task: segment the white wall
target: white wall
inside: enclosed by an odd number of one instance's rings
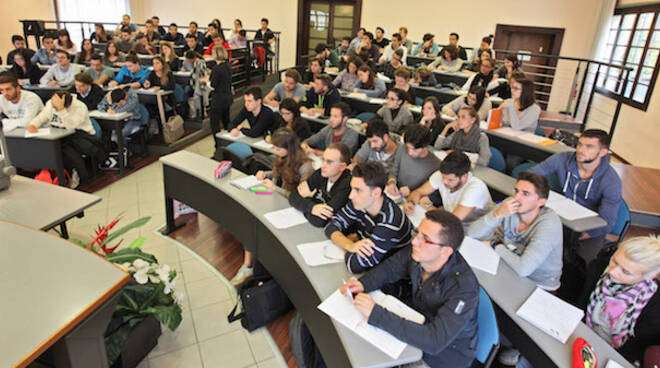
[[[22,0],[16,1],[2,0],[0,3],[0,13],[3,17],[3,21],[0,24],[0,57],[1,55],[4,63],[6,63],[6,59],[7,53],[13,49],[11,42],[11,35],[16,34],[23,35],[22,23],[18,20],[27,19],[42,19],[55,20],[52,0]],[[34,37],[30,37],[29,41],[32,49],[35,49]]]

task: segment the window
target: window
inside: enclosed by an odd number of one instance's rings
[[[601,55],[601,60],[612,64],[624,65],[633,69],[627,73],[618,68],[608,67],[601,68],[597,85],[602,93],[607,94],[611,93],[622,94],[624,103],[643,110],[647,109],[651,94],[656,80],[658,65],[658,55],[660,51],[660,5],[631,8],[617,9],[610,23],[606,46]]]
[[[106,24],[111,23],[117,23],[121,21],[124,14],[130,14],[129,0],[118,0],[114,1],[102,0],[57,0],[60,21],[75,21],[90,20],[90,24],[84,26],[86,34],[87,39],[94,30],[94,23],[97,22]],[[80,49],[83,36],[82,35],[80,24],[69,24],[65,26],[69,32],[72,40],[79,50]],[[132,19],[132,23],[142,23],[143,20]],[[106,30],[114,30],[114,26],[110,26],[106,25]]]

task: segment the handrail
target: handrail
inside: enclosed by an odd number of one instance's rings
[[[518,55],[529,56],[542,57],[550,59],[556,59],[576,61],[587,62],[598,64],[607,67],[612,67],[619,68],[623,70],[631,71],[633,70],[631,67],[598,61],[598,60],[582,58],[562,56],[558,55],[542,54],[530,53],[523,51],[519,51],[503,50],[497,49],[494,53],[514,54]]]

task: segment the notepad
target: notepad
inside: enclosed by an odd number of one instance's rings
[[[325,241],[306,243],[297,245],[298,250],[301,254],[306,264],[312,267],[343,262],[344,258],[344,251],[330,240],[325,240]]]
[[[610,359],[609,361],[608,359],[607,366],[606,364],[605,368],[623,368],[623,366],[617,362],[615,361]]]
[[[261,183],[254,175],[250,175],[242,178],[231,181],[230,184],[242,189],[246,190],[252,187],[261,185]]]
[[[476,239],[465,237],[459,249],[459,252],[470,266],[470,267],[478,269],[493,275],[497,274],[500,258],[500,257],[491,247]]]
[[[273,147],[274,146],[270,143],[269,143],[262,139],[252,144],[255,147],[260,148],[267,151],[272,151]]]
[[[516,314],[530,323],[564,344],[573,333],[581,320],[584,314],[582,310],[567,303],[557,297],[542,289],[537,287],[534,291],[518,310]],[[552,310],[552,314],[547,312]]]
[[[421,221],[425,218],[426,210],[417,204],[416,204],[414,208],[414,210],[412,214],[407,214],[408,217],[411,222],[415,228],[419,227]]]
[[[387,101],[385,99],[381,98],[370,98],[369,101],[369,103],[374,104],[383,104]]]
[[[547,201],[546,206],[556,212],[561,217],[567,220],[571,221],[589,217],[599,216],[597,213],[558,193],[551,191]]]
[[[351,298],[343,295],[337,290],[318,306],[319,309],[341,324],[348,328],[367,341],[394,359],[399,357],[407,345],[387,332],[368,324],[366,319],[354,306]],[[424,324],[425,318],[423,315],[392,296],[384,294],[380,290],[369,293],[375,302],[384,308],[400,317],[419,324]]]
[[[348,97],[359,99],[367,99],[367,95],[365,93],[353,92],[348,94]]]
[[[49,128],[39,128],[38,131],[33,133],[26,130],[25,133],[25,138],[38,137],[43,136],[47,136],[51,134],[51,129]]]
[[[218,137],[229,140],[235,141],[245,137],[245,135],[241,132],[239,131],[238,135],[236,137],[232,136],[231,135],[229,131],[223,131],[225,132],[218,133]]]
[[[10,120],[11,119],[2,119],[3,127],[3,132],[9,132],[19,127],[19,126],[18,122]]]
[[[320,116],[322,114],[320,113],[317,112],[313,113],[301,113],[301,116],[304,118],[316,118]]]
[[[518,136],[519,139],[532,143],[539,144],[543,143],[549,139],[545,137],[537,135],[532,133],[527,132]]]
[[[281,210],[270,212],[265,214],[264,217],[274,226],[278,229],[283,229],[291,227],[305,223],[307,221],[303,214],[299,211],[292,207],[288,207],[288,208]]]

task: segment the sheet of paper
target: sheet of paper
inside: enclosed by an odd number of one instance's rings
[[[443,150],[434,150],[433,152],[435,156],[439,158],[442,161],[446,158],[447,154],[447,152]]]
[[[495,130],[498,133],[510,136],[517,137],[525,133],[526,132],[518,130],[508,127],[502,127]]]
[[[605,368],[623,368],[623,366],[617,362],[615,361],[610,359],[609,361],[608,359],[607,366],[606,364]]]
[[[370,98],[369,101],[370,103],[375,104],[383,104],[387,101],[385,99],[381,98]]]
[[[275,211],[267,213],[264,215],[268,221],[278,229],[283,229],[295,226],[307,222],[307,221],[303,214],[299,211],[292,207],[289,207],[282,210]]]
[[[571,221],[589,217],[598,216],[596,212],[591,210],[564,196],[555,192],[550,192],[549,198],[546,205],[554,211],[561,217],[567,220]]]
[[[421,222],[424,218],[426,213],[426,210],[417,204],[416,204],[414,208],[414,210],[412,214],[407,214],[408,217],[411,222],[416,229],[419,226]]]
[[[320,116],[321,114],[317,112],[313,113],[301,113],[301,116],[304,118],[316,118]]]
[[[10,120],[11,119],[2,119],[3,128],[3,132],[9,132],[15,129],[19,126],[18,122]]]
[[[301,254],[307,265],[312,267],[342,262],[344,258],[343,257],[344,252],[330,240],[320,241],[321,242],[306,243],[297,245],[298,250]],[[341,258],[337,259],[336,254],[333,254],[333,247],[341,252]],[[325,250],[330,248],[330,251]]]
[[[25,138],[38,137],[43,136],[47,136],[51,134],[51,129],[49,128],[39,128],[37,132],[33,133],[30,132],[26,130],[25,133]]]
[[[364,316],[354,307],[352,299],[350,297],[342,295],[338,288],[336,291],[327,298],[320,304],[318,306],[319,309],[341,324],[352,330],[353,330],[364,320]]]
[[[564,344],[572,334],[584,315],[582,310],[573,306],[544,290],[537,287],[527,300],[523,304],[516,313],[522,318]],[[552,310],[552,314],[547,312]]]
[[[489,246],[476,239],[465,237],[459,249],[459,252],[471,267],[478,269],[493,275],[497,274],[500,258],[500,256]]]
[[[261,149],[269,151],[272,151],[273,146],[272,144],[267,142],[263,139],[251,144],[255,147],[261,148]]]
[[[329,243],[331,244],[325,244],[323,251],[326,258],[331,259],[337,260],[343,263],[345,252],[342,248],[331,242]]]
[[[261,183],[254,175],[250,175],[242,178],[231,181],[230,184],[231,184],[241,189],[247,190],[251,187],[258,186],[256,185],[261,185]]]
[[[230,132],[226,131],[224,131],[220,133],[217,135],[221,138],[234,141],[238,140],[245,137],[245,135],[241,132],[239,131],[238,135],[236,136],[235,137],[230,135]]]
[[[532,143],[539,144],[543,143],[549,139],[532,133],[526,132],[526,133],[519,135],[518,138],[525,141]]]
[[[348,94],[348,97],[359,99],[367,99],[367,95],[365,93],[353,92]]]

